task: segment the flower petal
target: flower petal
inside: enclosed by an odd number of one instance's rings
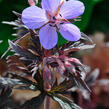
[[[59,5],[60,5],[60,1],[62,0],[42,0],[42,8],[46,10],[46,11],[55,12]]]
[[[70,23],[68,23],[64,24],[60,25],[59,29],[60,27],[59,31],[63,37],[67,40],[72,41],[76,41],[80,39],[81,35],[80,31],[78,27]]]
[[[31,29],[35,29],[39,28],[47,22],[49,20],[47,18],[44,10],[36,6],[33,6],[29,7],[23,10],[22,15],[22,21],[27,27]]]
[[[84,4],[82,2],[75,0],[71,0],[64,2],[64,3],[60,9],[60,13],[62,16],[63,17],[67,19],[70,19],[75,18],[83,14],[83,13],[85,9]]]
[[[50,24],[46,25],[40,29],[39,34],[39,38],[42,46],[46,49],[50,49],[54,47],[57,43],[58,39],[58,34],[57,36],[56,28],[54,27],[49,26],[49,25]]]

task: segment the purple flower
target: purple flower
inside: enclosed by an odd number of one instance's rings
[[[83,14],[85,8],[83,3],[79,1],[75,0],[68,0],[70,1],[62,0],[42,0],[42,8],[40,8],[36,6],[32,6],[25,9],[24,10],[22,14],[22,20],[23,22],[28,28],[33,29],[40,29],[39,34],[39,38],[42,45],[45,49],[50,49],[54,47],[57,43],[58,39],[57,31],[59,31],[63,37],[67,40],[72,41],[76,41],[80,39],[81,35],[79,28],[74,25],[68,21],[68,19],[72,19],[76,18],[82,14]]]

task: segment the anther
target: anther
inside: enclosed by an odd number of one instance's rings
[[[64,24],[64,22],[59,23],[62,24]]]
[[[56,20],[56,18],[57,17],[53,16],[53,20]]]
[[[62,15],[60,13],[59,15],[62,17]]]
[[[49,26],[53,27],[52,23],[51,25],[50,23]]]

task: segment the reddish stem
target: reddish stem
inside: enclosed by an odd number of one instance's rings
[[[44,105],[44,109],[50,109],[50,97],[46,96]]]

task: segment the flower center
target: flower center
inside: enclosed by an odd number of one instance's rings
[[[60,14],[53,16],[48,20],[50,21],[49,26],[56,27],[58,23],[59,24],[63,24],[62,17],[62,15]]]
[[[57,24],[62,24],[68,20],[62,18],[62,16],[59,12],[61,7],[63,4],[65,0],[61,0],[61,2],[57,9],[54,13],[49,12],[51,11],[46,11],[47,16],[49,20],[49,26],[53,27],[57,27]]]
[[[57,25],[59,21],[58,22],[57,16],[52,16],[50,20],[49,26],[55,27]]]
[[[53,16],[52,20],[53,18],[53,20],[57,20],[55,16]]]

